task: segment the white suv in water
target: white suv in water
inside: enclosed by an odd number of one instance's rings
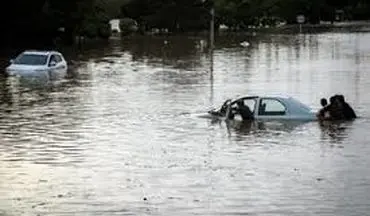
[[[31,50],[29,51],[24,51],[14,59],[11,60],[11,65],[6,68],[6,73],[9,75],[19,75],[23,76],[32,75],[30,76],[37,75],[47,75],[53,72],[57,72],[66,73],[68,68],[67,63],[65,59],[62,54],[56,51],[43,51]]]

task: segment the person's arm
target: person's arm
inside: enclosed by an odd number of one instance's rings
[[[356,116],[355,112],[352,107],[348,106],[349,110],[349,114],[350,113],[352,118],[357,118],[357,114]]]
[[[330,104],[326,106],[319,110],[319,111],[317,115],[317,116],[319,119],[320,120],[328,120],[332,119],[333,116],[332,115],[333,108],[334,108],[332,104]],[[329,116],[326,116],[326,114],[329,114]]]
[[[346,118],[350,119],[357,118],[357,117],[354,110],[353,109],[348,103],[345,103],[344,106],[344,114],[346,117]]]
[[[323,120],[324,120],[325,116],[325,112],[329,109],[328,107],[330,106],[325,106],[327,107],[324,107],[318,111],[318,113],[316,115],[318,119]]]

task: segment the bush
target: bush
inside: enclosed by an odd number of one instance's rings
[[[111,28],[109,24],[103,23],[96,23],[90,22],[92,23],[87,23],[83,28],[80,33],[81,36],[84,36],[91,39],[98,38],[108,39],[111,35]]]
[[[83,36],[86,36],[88,38],[96,38],[98,35],[98,29],[96,24],[94,23],[87,23],[83,28],[81,32],[82,37]]]

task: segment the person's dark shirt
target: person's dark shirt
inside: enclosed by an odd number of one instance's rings
[[[328,118],[331,120],[340,120],[344,118],[344,116],[341,109],[337,106],[333,104],[330,104],[326,106],[319,111],[319,116],[321,119],[325,119],[325,113],[328,112],[329,112],[330,117]]]
[[[249,120],[254,119],[253,112],[250,111],[252,110],[248,109],[250,108],[244,105],[243,105],[238,107],[238,111],[241,116],[243,120]]]
[[[350,120],[356,118],[357,118],[357,117],[354,111],[351,106],[347,103],[345,102],[343,105],[343,114],[345,118],[345,119]]]

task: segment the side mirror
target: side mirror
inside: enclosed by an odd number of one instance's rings
[[[53,67],[56,66],[57,63],[55,61],[51,61],[49,64],[49,67]]]

